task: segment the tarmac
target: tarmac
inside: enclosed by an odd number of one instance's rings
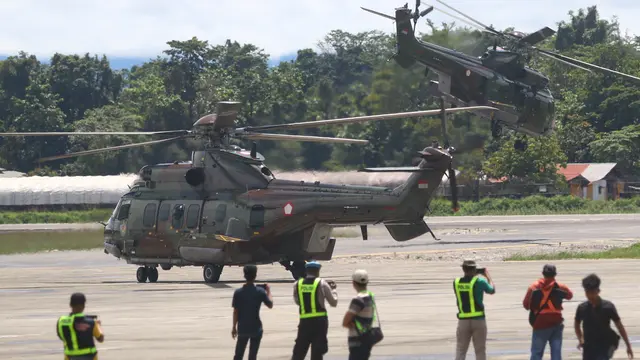
[[[61,359],[62,346],[55,334],[54,324],[58,316],[67,312],[69,296],[76,291],[85,292],[88,300],[86,313],[100,315],[105,335],[105,343],[98,345],[100,359],[228,359],[233,357],[235,342],[231,337],[232,314],[231,301],[234,290],[242,285],[242,270],[237,267],[226,267],[219,284],[205,284],[202,280],[202,269],[191,267],[160,270],[159,283],[136,283],[134,267],[96,250],[83,252],[55,252],[0,257],[0,359]],[[439,244],[429,237],[398,244],[381,232],[370,231],[370,239],[339,239],[334,260],[324,263],[321,276],[337,281],[340,300],[337,308],[329,308],[330,327],[327,360],[347,358],[346,330],[339,325],[354,292],[349,277],[356,268],[368,269],[371,278],[370,288],[376,295],[385,339],[373,349],[372,359],[453,359],[455,350],[456,306],[451,283],[461,272],[458,262],[437,262],[417,259],[393,260],[373,257],[363,260],[360,256],[383,251],[396,251],[399,244],[412,251],[433,251],[436,247],[452,250],[491,246],[499,247],[523,245],[512,240],[523,240],[527,243],[637,237],[640,216],[607,216],[450,218],[432,226],[437,233],[448,233]],[[486,266],[496,282],[497,294],[485,297],[489,333],[487,347],[489,359],[528,359],[531,331],[522,302],[527,286],[539,277],[544,262],[481,262],[479,266]],[[564,359],[580,359],[572,321],[577,305],[585,299],[579,281],[593,271],[603,279],[602,296],[614,302],[635,348],[640,344],[640,312],[636,311],[639,290],[640,260],[576,260],[554,262],[558,267],[558,280],[568,285],[574,292],[574,299],[565,303]],[[274,309],[262,308],[261,315],[265,331],[259,354],[260,359],[289,359],[294,342],[297,324],[297,308],[292,298],[292,278],[279,264],[259,266],[258,281],[270,283],[274,297]],[[626,359],[625,349],[622,343],[614,359]],[[471,231],[478,228],[500,230],[495,232]],[[472,344],[467,359],[474,359]]]

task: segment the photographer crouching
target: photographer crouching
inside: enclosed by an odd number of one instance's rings
[[[473,339],[476,360],[486,360],[486,350],[487,328],[483,300],[483,293],[491,294],[495,294],[495,287],[488,271],[483,268],[477,268],[475,261],[471,260],[465,260],[462,265],[464,276],[455,279],[453,285],[457,303],[458,311],[457,317],[458,317],[456,352],[455,360],[464,360],[471,340]],[[485,277],[477,276],[481,275]]]
[[[250,343],[248,360],[256,360],[263,332],[262,324],[259,313],[262,302],[269,308],[273,308],[273,299],[268,285],[266,284],[256,286],[254,282],[257,276],[257,266],[253,265],[246,265],[244,268],[244,275],[246,282],[242,288],[236,289],[233,296],[232,305],[234,309],[233,316],[232,338],[237,338],[234,360],[242,360],[247,344]]]

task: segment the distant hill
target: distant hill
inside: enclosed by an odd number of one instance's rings
[[[123,69],[128,69],[135,65],[139,65],[152,59],[151,57],[110,57],[108,56],[112,69],[116,70]],[[291,53],[277,58],[271,57],[268,63],[269,66],[277,66],[280,62],[284,61],[288,61],[295,60],[297,53]],[[0,60],[4,60],[11,55],[0,54]],[[44,63],[48,63],[48,59],[43,59],[39,57],[39,60]]]

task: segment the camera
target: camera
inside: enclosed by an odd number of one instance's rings
[[[262,288],[266,291],[267,289],[267,285],[266,283],[264,284],[258,284],[255,286]]]
[[[476,274],[482,275],[486,275],[486,268],[476,268]]]

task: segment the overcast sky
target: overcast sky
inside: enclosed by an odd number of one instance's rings
[[[217,45],[228,39],[259,45],[273,57],[290,54],[301,48],[312,47],[332,28],[352,32],[377,29],[389,32],[395,30],[392,22],[360,10],[360,5],[392,15],[395,7],[402,6],[406,0],[139,0],[0,0],[0,54],[14,54],[21,50],[40,56],[49,56],[55,52],[70,53],[97,53],[120,57],[154,57],[166,48],[166,42],[170,40],[185,40],[195,36]],[[596,4],[602,17],[608,19],[616,15],[621,25],[621,30],[640,35],[640,0],[448,0],[448,4],[457,8],[484,23],[500,29],[512,26],[523,32],[530,32],[546,26],[556,29],[557,22],[568,19],[567,12]],[[434,11],[428,16],[437,23],[455,20],[448,16]],[[425,1],[420,9],[425,9],[427,4],[442,6],[434,1]],[[424,22],[418,25],[418,30],[428,31]],[[415,1],[410,1],[409,7],[415,6]]]

